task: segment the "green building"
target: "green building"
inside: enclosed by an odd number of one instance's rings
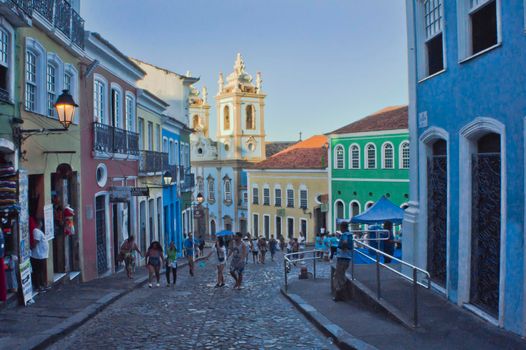
[[[329,209],[331,221],[329,230],[333,232],[337,230],[336,219],[348,219],[366,210],[383,195],[387,197],[396,204],[402,206],[406,205],[409,197],[409,149],[408,110],[407,106],[399,106],[386,108],[364,118],[329,133],[330,156],[329,192],[331,205]]]

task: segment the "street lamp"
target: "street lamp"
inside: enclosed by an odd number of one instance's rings
[[[198,193],[197,198],[197,202],[200,204],[202,204],[204,200],[204,198],[202,194],[203,193]]]
[[[170,185],[172,182],[173,177],[169,171],[166,171],[163,176],[163,181],[164,185]]]
[[[67,130],[71,124],[75,113],[75,108],[78,107],[69,91],[70,90],[65,89],[59,97],[54,105],[55,109],[56,109],[59,121],[64,127],[65,130]]]

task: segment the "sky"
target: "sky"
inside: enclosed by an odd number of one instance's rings
[[[247,71],[255,78],[256,72],[262,72],[263,90],[267,95],[265,105],[265,127],[268,141],[297,140],[301,131],[303,138],[332,131],[388,106],[408,104],[405,0],[110,0],[81,0],[81,15],[85,20],[87,29],[99,33],[127,55],[137,58],[182,74],[191,71],[192,75],[200,77],[197,88],[207,85],[211,107],[211,136],[215,135],[216,125],[215,98],[219,71],[226,75],[231,74],[237,51],[244,57]]]

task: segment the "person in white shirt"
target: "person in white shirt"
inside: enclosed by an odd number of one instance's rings
[[[31,251],[31,261],[33,273],[33,280],[34,288],[40,291],[45,290],[47,286],[46,275],[46,263],[49,253],[49,245],[44,233],[42,230],[43,224],[42,220],[38,220],[38,225],[33,231],[33,236],[36,243],[35,244]]]

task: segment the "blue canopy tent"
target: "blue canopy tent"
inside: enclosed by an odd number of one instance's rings
[[[216,234],[217,238],[218,237],[230,236],[234,234],[232,231],[224,230],[222,231],[221,231],[217,233]]]
[[[350,221],[351,223],[364,224],[381,224],[386,221],[390,221],[394,224],[402,224],[404,214],[404,210],[394,204],[388,199],[383,195],[374,205],[361,214],[354,216]]]

